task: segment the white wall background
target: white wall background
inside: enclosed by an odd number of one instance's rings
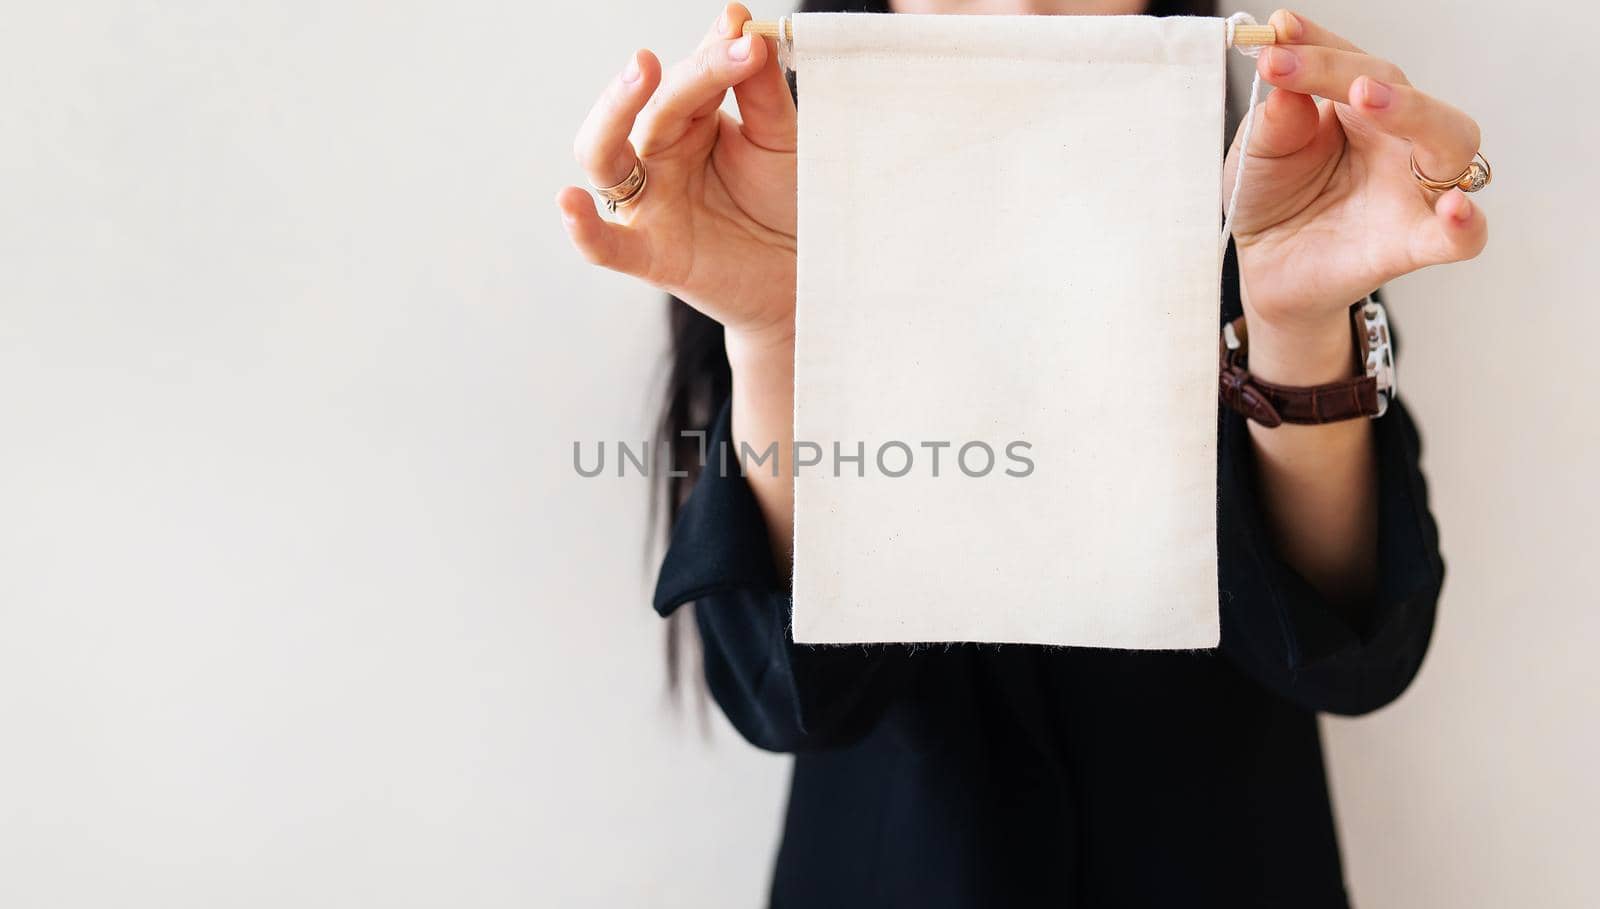
[[[659,364],[662,322],[656,294],[584,266],[568,249],[550,197],[576,174],[569,139],[594,94],[638,45],[674,58],[693,46],[717,7],[629,0],[568,4],[349,2],[8,4],[0,33],[0,906],[755,906],[763,895],[788,765],[664,705],[660,624],[648,610],[642,481],[580,480],[569,466],[573,438],[642,438]],[[1418,685],[1379,716],[1327,724],[1352,889],[1364,906],[1590,906],[1589,864],[1600,841],[1600,734],[1596,733],[1600,599],[1593,581],[1600,318],[1590,266],[1599,204],[1586,170],[1600,136],[1582,81],[1596,35],[1583,4],[1307,0],[1304,7],[1480,117],[1498,181],[1484,196],[1495,239],[1479,263],[1410,277],[1392,289],[1406,336],[1405,391],[1421,415],[1451,573],[1436,643]]]
[[[1600,290],[1592,264],[1600,229],[1600,185],[1571,181],[1600,141],[1591,90],[1578,83],[1591,71],[1597,30],[1592,5],[1544,0],[1518,4],[1437,0],[1307,0],[1305,10],[1369,50],[1399,62],[1414,83],[1470,111],[1480,122],[1497,180],[1479,196],[1490,216],[1491,246],[1474,263],[1418,273],[1392,286],[1405,347],[1400,381],[1422,424],[1426,460],[1448,568],[1433,647],[1416,683],[1396,705],[1370,718],[1327,721],[1331,769],[1352,892],[1366,907],[1593,906],[1600,897],[1593,864],[1600,849],[1600,633],[1600,591],[1593,574],[1600,531]]]

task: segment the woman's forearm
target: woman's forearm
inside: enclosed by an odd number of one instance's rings
[[[1370,419],[1355,419],[1315,426],[1285,424],[1270,429],[1251,421],[1248,426],[1255,449],[1259,490],[1281,557],[1335,604],[1350,608],[1368,598],[1376,579],[1376,464]],[[1354,344],[1347,316],[1327,325],[1299,326],[1288,332],[1253,319],[1249,327],[1251,372],[1267,382],[1296,386],[1316,385],[1349,377],[1354,369]]]
[[[731,438],[736,450],[729,455],[729,470],[736,464],[745,464],[747,481],[759,505],[767,527],[775,566],[786,575],[792,562],[793,515],[793,449],[794,353],[792,329],[771,332],[765,337],[750,337],[729,331],[726,344],[732,373]],[[770,449],[772,457],[757,464]]]

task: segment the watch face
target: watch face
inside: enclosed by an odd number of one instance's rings
[[[1375,380],[1379,397],[1377,416],[1382,416],[1386,411],[1389,400],[1397,394],[1396,371],[1388,319],[1384,306],[1369,296],[1356,311],[1356,334],[1360,345],[1365,374]]]

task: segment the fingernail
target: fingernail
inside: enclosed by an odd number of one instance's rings
[[[1368,107],[1378,109],[1388,108],[1392,98],[1392,91],[1387,85],[1370,77],[1363,77],[1364,81],[1362,88],[1363,104]]]
[[[1294,72],[1298,64],[1297,56],[1292,52],[1283,48],[1275,47],[1268,49],[1267,54],[1268,59],[1267,63],[1269,72],[1275,76],[1286,76]]]
[[[752,37],[747,35],[736,40],[728,47],[728,55],[731,60],[742,62],[748,59],[751,53],[752,47]]]
[[[623,71],[621,77],[625,83],[631,83],[635,82],[639,79],[641,72],[638,64],[637,53],[630,58]]]
[[[729,22],[726,10],[719,15],[715,25],[716,33],[720,36],[725,36],[729,29]]]
[[[1292,42],[1296,42],[1303,37],[1304,31],[1304,26],[1295,14],[1291,12],[1285,11],[1283,24],[1284,26],[1284,37]]]

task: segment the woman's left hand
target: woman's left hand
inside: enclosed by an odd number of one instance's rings
[[[1486,216],[1459,188],[1440,194],[1424,189],[1411,174],[1410,157],[1429,179],[1447,180],[1461,173],[1479,149],[1479,127],[1469,115],[1413,87],[1395,64],[1366,54],[1345,39],[1296,14],[1280,9],[1271,18],[1278,44],[1265,48],[1256,64],[1263,79],[1277,87],[1257,111],[1246,175],[1237,209],[1234,232],[1255,364],[1259,342],[1273,338],[1280,364],[1302,359],[1334,361],[1320,355],[1336,344],[1340,357],[1349,358],[1348,307],[1385,282],[1431,265],[1473,258],[1487,242]],[[1225,165],[1224,204],[1238,163],[1238,135]],[[1283,376],[1279,378],[1314,383],[1337,377]],[[1305,351],[1288,349],[1303,342]]]

